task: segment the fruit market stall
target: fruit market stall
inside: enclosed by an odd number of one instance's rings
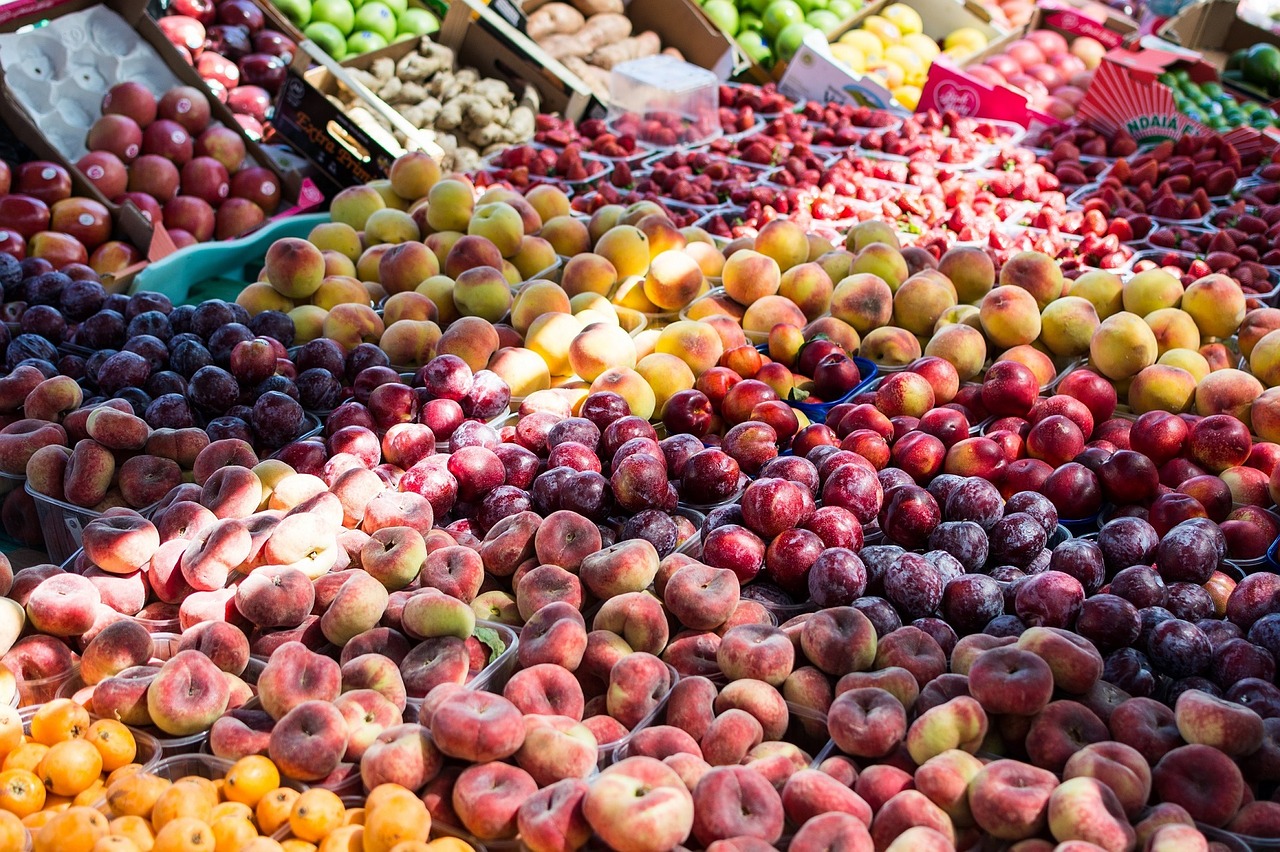
[[[1280,844],[1280,353],[1280,168],[1273,67],[1280,36],[1215,0],[1158,23],[1138,8],[936,0],[764,2],[177,0],[147,9],[134,0],[0,8],[0,280],[0,850],[250,852],[924,850],[1252,850]]]

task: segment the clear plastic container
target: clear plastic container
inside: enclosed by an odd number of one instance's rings
[[[644,143],[660,147],[676,147],[701,144],[723,135],[718,113],[719,81],[713,72],[667,55],[657,55],[620,63],[610,73],[610,127],[624,132],[634,124],[636,138]]]
[[[26,477],[0,472],[0,496],[6,495],[24,485],[26,481]]]
[[[517,668],[518,632],[511,626],[492,621],[478,620],[476,626],[495,630],[506,646],[503,652],[471,680],[467,683],[467,687],[472,689],[500,693]]]
[[[680,674],[668,663],[667,665],[671,678],[669,690],[660,697],[652,710],[632,728],[630,732],[616,741],[598,746],[598,768],[602,770],[626,756],[627,747],[636,733],[653,725],[663,724],[667,702],[671,691],[680,680]]]
[[[46,544],[46,550],[54,564],[64,563],[81,548],[83,528],[102,513],[55,499],[39,493],[27,483],[23,487],[35,502],[38,521]],[[154,512],[156,504],[136,510],[146,518]]]
[[[133,762],[141,766],[144,771],[152,771],[160,763],[163,756],[160,745],[155,738],[143,730],[126,726],[135,739],[136,751]],[[20,710],[19,715],[23,725],[24,734],[29,735],[31,719],[40,707],[31,706]],[[104,718],[90,714],[91,722]]]
[[[476,838],[466,832],[432,819],[429,837],[432,841],[444,837],[455,838],[464,842],[477,852],[487,852],[488,847]],[[358,787],[353,791],[336,791],[347,810],[361,809],[365,807],[366,798]],[[282,844],[295,838],[287,822],[271,837]],[[504,841],[504,843],[515,844],[517,841]],[[354,777],[359,780],[358,772]],[[512,848],[521,848],[513,844]]]
[[[497,633],[505,649],[469,681],[464,685],[469,689],[501,694],[507,682],[517,669],[518,631],[511,626],[487,620],[476,620],[476,627],[490,629]],[[410,714],[408,708],[412,708],[412,715],[415,719],[423,702],[423,698],[410,696],[407,700],[406,719]]]
[[[45,678],[35,679],[23,679],[18,682],[19,707],[26,708],[46,703],[60,695],[60,691],[66,683],[73,679],[79,679],[79,662],[75,662],[68,671]]]
[[[193,776],[214,781],[222,780],[235,763],[231,760],[205,754],[193,753],[164,757],[146,770],[150,773],[170,781],[174,781]],[[304,792],[308,786],[282,777],[280,786]],[[105,797],[94,806],[110,817],[120,816],[111,811]]]
[[[132,729],[140,731],[156,741],[164,756],[183,755],[201,751],[208,740],[208,730],[185,736],[174,736],[154,727]],[[83,682],[77,665],[72,675],[59,686],[55,697],[72,699],[87,707],[94,691]],[[177,653],[181,637],[173,633],[158,633],[152,635],[153,651],[152,664],[161,664]],[[251,657],[240,676],[256,696],[256,683],[265,663],[260,659]]]

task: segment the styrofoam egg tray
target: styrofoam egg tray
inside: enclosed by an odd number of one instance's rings
[[[153,48],[118,14],[100,5],[54,19],[45,26],[17,33],[0,34],[0,65],[4,70],[7,83],[18,102],[61,154],[73,161],[87,153],[85,138],[89,128],[100,116],[103,93],[116,83],[132,81],[143,84],[156,96],[181,83]]]

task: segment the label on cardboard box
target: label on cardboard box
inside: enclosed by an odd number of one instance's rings
[[[834,59],[826,49],[825,39],[820,45],[807,37],[789,63],[777,87],[781,93],[799,102],[810,100],[860,105],[883,109],[901,110],[890,91],[870,78],[855,74]]]
[[[363,184],[384,176],[394,158],[337,109],[329,100],[300,76],[294,68],[290,68],[285,82],[277,99],[273,124],[278,132],[298,150],[307,152],[310,160],[323,175],[340,187]],[[350,142],[338,137],[334,124]]]
[[[1043,23],[1058,30],[1078,36],[1093,38],[1109,50],[1120,47],[1123,42],[1123,35],[1090,18],[1071,8],[1052,3],[1044,3],[1041,7]]]
[[[1026,95],[1009,87],[990,85],[970,76],[942,56],[932,63],[919,103],[919,109],[951,110],[963,116],[1015,122],[1024,128],[1035,124],[1054,126],[1062,123],[1055,118],[1032,108]]]
[[[1133,52],[1121,49],[1110,51],[1095,70],[1091,84],[1077,110],[1077,116],[1105,133],[1126,132],[1140,144],[1174,140],[1188,134],[1208,134],[1209,130],[1180,111],[1169,88],[1158,81],[1158,75],[1179,61],[1187,61],[1184,51],[1148,48]],[[1201,68],[1202,62],[1192,66],[1193,77],[1212,76],[1212,68]]]

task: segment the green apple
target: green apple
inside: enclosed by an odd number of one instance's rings
[[[761,16],[773,0],[741,0],[740,4],[741,10],[749,10],[757,16]]]
[[[407,0],[380,0],[390,8],[397,19],[405,13],[408,8],[408,4]]]
[[[308,25],[303,31],[304,35],[318,45],[321,49],[335,60],[341,60],[347,55],[346,36],[332,24],[324,22],[317,22]]]
[[[803,21],[787,25],[778,35],[775,44],[779,59],[789,61],[798,50],[805,36],[809,33],[815,31],[815,27]]]
[[[759,32],[763,30],[763,23],[759,17],[752,13],[746,12],[740,13],[738,32],[755,31]]]
[[[805,22],[826,34],[832,33],[839,27],[843,20],[842,18],[829,10],[825,9],[818,9],[808,13],[805,18]]]
[[[394,13],[384,2],[366,2],[356,11],[354,26],[355,31],[367,31],[380,35],[385,42],[394,38],[397,30],[397,23]]]
[[[723,31],[731,36],[736,35],[739,29],[739,14],[737,9],[730,0],[707,0],[703,10],[711,20]]]
[[[274,6],[299,29],[304,29],[311,19],[311,3],[307,0],[273,0]]]
[[[747,56],[755,62],[766,67],[772,66],[773,60],[773,55],[767,42],[759,31],[749,30],[740,33],[737,38],[737,42]]]
[[[349,0],[315,0],[311,10],[311,22],[327,23],[332,25],[345,35],[349,34],[354,27],[355,11]]]
[[[406,10],[397,20],[397,28],[400,35],[408,34],[416,36],[428,35],[439,30],[439,21],[434,14],[425,9],[415,7]]]
[[[804,12],[795,0],[773,0],[762,16],[764,35],[770,39],[775,39],[782,30],[790,24],[804,22]]]
[[[851,2],[851,0],[830,0],[827,9],[835,14],[843,21],[852,17],[861,7],[861,2]]]
[[[816,10],[824,9],[828,7],[829,0],[795,0],[801,7],[806,16],[810,13]]]
[[[381,49],[387,46],[388,42],[382,35],[366,30],[356,30],[347,40],[347,49],[349,54],[358,55]]]

